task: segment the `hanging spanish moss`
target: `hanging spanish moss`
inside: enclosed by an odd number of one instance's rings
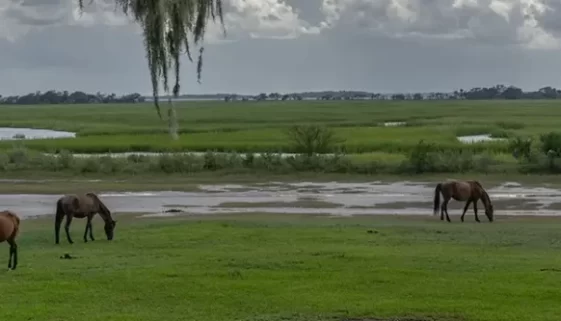
[[[168,120],[169,132],[172,139],[176,140],[179,138],[178,131],[178,126],[177,119],[176,110],[170,97],[169,100],[169,104],[170,106],[168,110]]]
[[[151,78],[154,103],[159,117],[162,118],[159,102],[159,83],[163,80],[163,90],[169,93],[168,75],[173,68],[175,80],[172,92],[174,97],[178,97],[180,90],[180,58],[182,53],[186,53],[192,63],[191,50],[191,45],[197,45],[203,42],[206,26],[211,17],[214,22],[217,15],[224,29],[222,6],[222,0],[113,0],[123,13],[132,17],[142,27],[145,49]],[[202,55],[205,47],[201,46],[198,57],[197,68],[197,79],[200,83],[202,68]],[[175,118],[175,112],[171,101],[168,116]],[[173,126],[177,135],[177,127],[171,124],[176,124],[176,120],[170,120],[170,132]],[[80,11],[84,9],[85,0],[79,0]],[[193,44],[189,40],[189,36],[193,36]]]

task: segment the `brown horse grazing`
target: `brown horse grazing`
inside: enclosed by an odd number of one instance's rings
[[[18,258],[17,245],[15,240],[18,235],[19,231],[20,221],[19,217],[13,212],[6,210],[0,212],[0,242],[7,241],[10,247],[9,250],[9,258],[8,269],[15,270],[17,266],[18,262]]]
[[[55,228],[55,243],[59,245],[59,233],[61,224],[64,217],[66,217],[65,230],[68,241],[71,245],[73,242],[69,233],[69,229],[73,218],[87,218],[87,223],[83,238],[86,243],[88,231],[91,240],[94,241],[92,229],[92,219],[98,212],[105,222],[104,229],[108,240],[113,240],[114,230],[117,222],[112,219],[110,210],[104,205],[96,194],[90,193],[77,195],[75,194],[62,196],[56,203]]]
[[[452,180],[437,184],[434,193],[434,215],[436,215],[440,204],[440,194],[442,193],[444,199],[441,206],[440,219],[443,220],[443,213],[445,213],[447,221],[450,222],[450,220],[447,209],[447,205],[451,198],[457,201],[467,201],[463,210],[461,220],[463,223],[465,214],[470,204],[473,202],[474,206],[475,221],[480,222],[477,212],[477,203],[480,198],[485,208],[485,213],[489,221],[493,222],[494,209],[488,194],[479,182],[474,180],[464,181]]]

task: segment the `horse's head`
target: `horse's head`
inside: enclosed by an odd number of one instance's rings
[[[494,218],[494,209],[492,204],[490,204],[486,207],[485,212],[485,213],[488,218],[490,222],[493,222]]]
[[[114,230],[116,225],[116,221],[112,219],[109,219],[111,220],[105,222],[104,229],[106,235],[108,240],[112,240],[114,236]]]

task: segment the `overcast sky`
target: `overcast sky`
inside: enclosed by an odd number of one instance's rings
[[[239,93],[282,92],[317,90],[365,90],[379,92],[445,91],[500,83],[516,85],[526,89],[537,89],[546,85],[561,87],[561,0],[534,0],[224,0],[227,35],[224,39],[220,25],[212,25],[206,36],[202,84],[197,84],[193,64],[186,64],[183,73],[182,93],[235,92]],[[124,93],[133,92],[150,93],[151,87],[139,28],[117,12],[110,0],[95,0],[81,17],[77,13],[77,0],[0,0],[0,95],[20,94],[38,90],[76,90]]]

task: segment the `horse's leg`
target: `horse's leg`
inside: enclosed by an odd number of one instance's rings
[[[469,200],[467,201],[463,210],[463,212],[461,216],[461,221],[464,222],[464,217],[468,208],[472,201],[471,199],[467,199]]]
[[[55,244],[59,244],[59,234],[62,221],[64,217],[62,216],[56,216],[55,219]]]
[[[89,234],[92,241],[95,239],[93,239],[92,230],[92,221],[93,215],[88,215],[87,217],[87,221],[85,230],[84,235],[84,242],[88,242],[87,239],[88,232],[89,230]]]
[[[477,210],[477,200],[475,200],[474,203],[474,211],[475,219],[479,224],[480,222],[480,221],[478,217]]]
[[[93,227],[91,221],[92,223],[93,216],[96,214],[93,214],[89,220],[90,220],[89,227],[90,225],[89,230],[89,234],[91,241],[95,241],[93,234]]]
[[[18,262],[18,250],[17,245],[15,242],[15,240],[8,240],[8,242],[10,246],[10,259],[8,268],[12,267],[10,268],[13,270],[15,270],[17,266]],[[12,259],[13,257],[13,261]]]
[[[87,237],[88,230],[90,226],[90,218],[91,217],[87,216],[87,220],[84,232],[83,238],[85,243],[87,243],[88,242]]]
[[[449,214],[447,208],[448,203],[450,199],[446,199],[448,200],[445,200],[444,205],[444,210],[446,215],[446,219],[448,222],[452,222],[451,221],[449,217]]]
[[[441,211],[440,212],[440,219],[441,221],[444,220],[444,214],[446,201],[447,203],[449,199],[444,195],[443,196],[443,200],[440,207]]]
[[[9,245],[9,256],[8,269],[11,269],[12,265],[13,248],[12,247],[10,243]]]
[[[73,244],[73,242],[70,236],[69,230],[71,222],[72,222],[73,216],[71,215],[67,215],[66,217],[65,230],[68,242],[71,244]]]

